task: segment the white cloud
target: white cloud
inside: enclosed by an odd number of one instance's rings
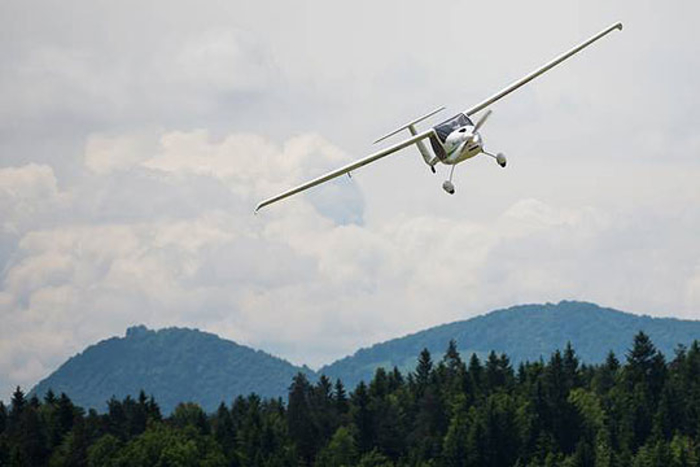
[[[65,195],[59,192],[55,175],[50,166],[31,163],[24,166],[0,168],[0,212],[2,212],[2,222],[0,226],[3,232],[14,234],[22,233],[28,226],[35,225],[37,220],[46,217],[48,213],[60,206],[66,200]]]
[[[187,325],[200,327],[255,346],[261,346],[300,363],[321,364],[365,344],[514,303],[579,298],[646,312],[660,303],[677,302],[679,314],[695,304],[695,279],[683,275],[699,252],[689,237],[659,244],[659,236],[679,214],[692,232],[700,218],[677,212],[662,214],[628,205],[622,215],[605,204],[561,205],[532,198],[519,200],[489,218],[476,220],[431,214],[387,217],[366,223],[340,224],[324,211],[359,190],[351,181],[326,193],[338,198],[318,209],[312,196],[300,195],[252,216],[252,206],[261,198],[344,161],[347,156],[318,135],[300,135],[279,145],[255,134],[234,134],[215,139],[205,131],[163,133],[149,158],[129,156],[128,178],[109,170],[97,170],[72,189],[72,205],[66,208],[68,223],[56,218],[51,226],[25,233],[3,276],[3,310],[8,324],[1,338],[8,354],[1,364],[11,383],[31,384],[77,350],[101,337],[122,332],[127,325],[143,322],[151,326]],[[88,221],[125,192],[139,200],[145,216],[129,217],[130,204],[111,206],[109,215],[97,225]],[[689,259],[673,262],[677,269],[641,267],[678,254]],[[213,201],[205,186],[219,184],[227,195],[223,204]],[[666,290],[652,301],[629,283]],[[635,229],[654,218],[655,234],[640,236]],[[162,189],[165,182],[172,199],[167,202],[149,195]],[[45,345],[29,346],[49,331],[53,336]],[[194,209],[183,211],[180,200],[184,193]],[[111,137],[110,141],[131,141],[128,135]]]
[[[425,11],[395,0],[370,7],[361,4],[333,5],[321,1],[196,3],[156,1],[44,5],[39,10],[16,1],[0,4],[0,26],[9,40],[0,43],[0,137],[0,256],[2,267],[0,298],[0,390],[7,394],[13,384],[31,385],[73,353],[100,338],[121,333],[130,324],[195,326],[311,364],[322,364],[363,344],[514,303],[579,298],[643,313],[698,317],[698,181],[697,94],[692,91],[700,64],[692,26],[696,5],[659,10],[650,2],[579,2],[576,15],[559,2],[514,6],[510,16],[496,15],[499,5],[437,1],[433,12],[448,19],[438,34],[425,26]],[[390,159],[252,215],[253,206],[263,198],[370,151],[372,138],[437,105],[446,104],[454,111],[479,100],[618,17],[625,21],[625,29],[500,103],[484,131],[488,146],[509,153],[509,168],[503,172],[490,161],[476,160],[458,170],[456,196],[446,197],[414,152]],[[471,31],[472,40],[464,36],[464,17],[482,17]]]
[[[129,169],[137,165],[147,158],[152,157],[156,145],[147,136],[130,134],[126,135],[112,136],[97,134],[92,134],[87,141],[85,151],[85,164],[88,169],[97,174],[104,174],[112,171]]]

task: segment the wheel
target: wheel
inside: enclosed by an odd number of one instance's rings
[[[505,155],[502,153],[498,153],[496,159],[497,163],[503,168],[505,168],[507,164],[507,160]]]
[[[442,186],[445,191],[450,194],[454,194],[455,193],[455,189],[453,184],[449,181],[445,181]]]

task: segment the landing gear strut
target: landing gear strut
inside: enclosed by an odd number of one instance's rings
[[[442,186],[445,191],[451,195],[455,193],[455,188],[452,182],[453,174],[454,173],[455,165],[452,165],[452,168],[451,168],[449,180],[445,181]]]
[[[505,155],[503,153],[499,153],[496,155],[494,155],[485,151],[483,151],[483,153],[495,159],[498,164],[503,168],[505,168],[507,164],[507,160]]]

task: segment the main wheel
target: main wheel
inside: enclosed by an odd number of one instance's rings
[[[505,168],[507,164],[507,160],[505,155],[502,153],[498,153],[496,159],[497,163],[503,168]]]
[[[442,186],[445,191],[450,194],[454,194],[455,193],[455,189],[453,184],[449,181],[445,181]]]

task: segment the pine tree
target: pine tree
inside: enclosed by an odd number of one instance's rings
[[[6,408],[3,402],[1,400],[0,403],[0,437],[5,432],[7,424],[7,419],[8,417]]]
[[[349,408],[346,390],[341,380],[337,378],[334,388],[334,393],[333,397],[335,404],[337,413],[342,416],[348,412]]]
[[[469,424],[468,409],[466,399],[463,395],[459,400],[455,402],[456,406],[443,442],[443,456],[446,467],[466,467],[468,452],[467,442],[469,431]]]
[[[328,444],[319,454],[317,461],[315,465],[319,467],[349,467],[354,466],[357,461],[358,453],[355,439],[351,430],[346,427],[339,427],[332,437]]]
[[[62,439],[73,427],[75,413],[75,409],[73,404],[69,397],[65,393],[61,393],[57,401],[56,418],[57,428],[56,432],[59,439]]]
[[[569,390],[575,387],[578,387],[580,383],[579,378],[579,360],[570,342],[567,342],[563,357],[563,368],[567,386]]]
[[[415,374],[416,374],[415,380],[418,390],[420,396],[428,385],[432,374],[433,366],[431,355],[427,348],[424,348],[421,352],[418,361]]]
[[[22,414],[27,404],[24,393],[18,385],[12,396],[11,403],[11,407],[9,417],[10,425],[18,424]]]
[[[641,383],[646,384],[651,376],[654,363],[654,359],[657,354],[657,350],[648,335],[641,331],[634,337],[634,343],[632,349],[630,349],[627,355],[628,364],[626,369],[627,379],[630,386]]]
[[[484,373],[483,367],[478,357],[475,353],[472,353],[469,363],[468,370],[468,381],[470,382],[469,386],[475,395],[481,395],[485,390],[485,385],[483,371]]]
[[[463,368],[463,363],[457,348],[456,340],[452,339],[448,342],[448,347],[443,358],[443,361],[447,367],[448,371],[451,375],[455,375]]]
[[[312,392],[312,414],[316,428],[318,439],[317,441],[318,445],[325,445],[334,433],[339,423],[333,400],[333,386],[329,378],[322,374]]]
[[[44,403],[48,405],[52,405],[56,403],[57,400],[55,394],[51,388],[49,388],[44,397]]]
[[[366,384],[362,380],[356,388],[352,396],[353,414],[353,422],[357,430],[357,443],[360,453],[364,453],[370,451],[374,446],[375,441],[372,413],[370,407],[370,400]]]
[[[215,438],[229,461],[233,461],[235,456],[236,440],[236,433],[231,415],[226,405],[222,402],[218,408],[215,416],[213,429]]]
[[[290,436],[295,443],[301,459],[305,464],[310,465],[316,454],[318,445],[317,441],[319,433],[314,421],[311,411],[311,398],[312,388],[306,377],[303,373],[298,373],[294,378],[289,391],[288,424],[288,428]]]

